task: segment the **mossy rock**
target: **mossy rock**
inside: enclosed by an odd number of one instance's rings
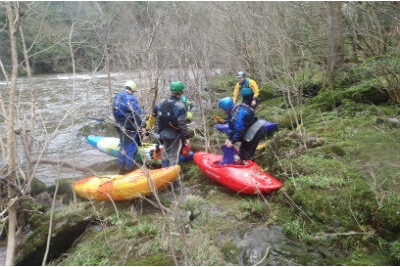
[[[158,254],[149,256],[139,259],[130,259],[126,262],[125,266],[174,266],[175,264],[173,257],[170,255],[165,253],[162,253]]]
[[[342,92],[338,90],[328,89],[324,89],[319,92],[317,96],[316,96],[310,100],[307,109],[312,109],[322,111],[320,112],[330,111],[341,104],[343,98],[342,93]]]
[[[86,215],[87,211],[83,210],[81,214],[77,214],[77,213],[65,215],[59,218],[54,217],[52,232],[48,257],[48,262],[58,257],[63,253],[67,251],[76,239],[85,231],[86,227],[90,224],[92,219]],[[33,266],[38,265],[42,265],[43,256],[46,250],[48,232],[50,219],[47,216],[46,220],[42,218],[42,225],[29,234],[23,242],[17,247],[17,251],[15,263],[17,265],[28,265]]]
[[[38,179],[34,178],[32,181],[31,186],[31,195],[34,196],[35,196],[41,193],[46,191],[47,187],[46,184]]]
[[[388,102],[388,96],[386,92],[378,82],[374,79],[366,81],[360,84],[355,85],[347,89],[343,93],[343,98],[350,99],[358,103],[372,103],[376,104]]]
[[[381,235],[390,240],[394,240],[395,239],[400,238],[400,213],[399,209],[400,205],[400,197],[397,195],[389,194],[382,204],[382,208],[381,206],[376,213],[374,221],[374,225],[377,230]]]
[[[57,195],[58,199],[60,199],[63,204],[66,204],[71,203],[74,197],[73,184],[76,179],[69,178],[65,178],[63,179],[59,179],[58,183]],[[54,195],[56,187],[56,185],[54,184],[48,187],[47,188],[47,192],[52,195]]]
[[[308,185],[299,185],[300,180],[296,181],[297,186],[292,197],[295,203],[310,217],[314,220],[323,224],[325,229],[332,230],[339,230],[340,228],[358,230],[360,224],[364,225],[373,220],[373,209],[375,206],[373,202],[373,195],[364,184],[364,186],[356,182],[348,188],[344,186],[331,185],[321,188],[321,181]],[[357,211],[357,220],[348,220],[353,216],[348,208],[350,202],[351,210]],[[357,190],[359,191],[360,198],[354,197],[353,193]],[[302,186],[305,188],[300,189],[298,188]],[[352,195],[351,199],[347,196]],[[325,179],[329,178],[321,177],[320,178]],[[335,179],[333,176],[329,179]]]

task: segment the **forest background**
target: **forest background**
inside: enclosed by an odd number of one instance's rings
[[[1,136],[2,164],[2,178],[8,194],[2,203],[2,226],[7,228],[7,266],[15,262],[16,233],[18,229],[16,203],[30,191],[30,181],[34,176],[34,162],[29,160],[22,172],[29,182],[21,188],[16,181],[22,173],[17,159],[28,156],[16,154],[15,146],[17,133],[15,125],[26,125],[22,132],[30,132],[34,134],[36,125],[35,109],[35,88],[31,89],[31,113],[20,115],[17,111],[17,76],[24,76],[30,79],[36,75],[54,73],[77,73],[108,74],[121,71],[134,72],[140,70],[143,74],[142,87],[148,91],[149,110],[159,98],[160,90],[169,83],[164,74],[173,70],[174,75],[188,84],[189,94],[201,106],[204,99],[208,100],[202,110],[213,109],[218,95],[215,73],[233,75],[239,70],[244,70],[260,84],[262,101],[278,96],[287,112],[291,128],[303,133],[305,104],[311,104],[321,112],[329,111],[356,99],[376,105],[383,102],[396,110],[400,100],[400,46],[400,4],[395,2],[98,2],[39,2],[0,2],[0,76],[2,80],[0,100],[1,115],[0,120],[5,126]],[[375,224],[374,232],[379,230],[383,221],[390,225],[389,234],[385,230],[383,236],[398,232],[400,225],[398,211],[385,213]],[[396,235],[379,243],[391,248],[390,254],[394,262],[399,260],[400,243]],[[384,197],[379,198],[376,213],[383,210],[383,199],[390,202],[391,208],[400,202],[394,191],[385,191]],[[110,101],[114,84],[108,83]]]

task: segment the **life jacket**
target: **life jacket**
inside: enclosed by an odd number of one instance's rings
[[[115,95],[113,103],[113,114],[115,119],[117,123],[120,127],[123,127],[128,130],[136,130],[141,124],[142,120],[140,116],[134,108],[129,106],[130,104],[128,100],[128,93],[126,92],[122,92],[116,95]]]
[[[240,84],[240,93],[243,97],[247,97],[253,95],[253,90],[250,88],[249,83],[250,79],[248,78],[246,78],[243,83]]]
[[[174,107],[177,101],[176,100],[166,99],[159,105],[157,113],[157,117],[158,127],[161,139],[175,139],[178,135],[178,130],[179,130],[177,117],[175,116],[174,111]]]
[[[244,103],[238,103],[240,104],[236,104],[232,109],[231,116],[231,120],[235,120],[238,112],[239,112],[239,107],[241,107],[245,108],[248,112],[248,113],[244,121],[244,128],[247,129],[255,122],[256,122],[258,118],[257,117],[255,114],[255,111],[251,107]]]

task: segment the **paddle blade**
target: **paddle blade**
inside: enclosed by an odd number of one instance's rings
[[[235,162],[235,158],[234,158],[238,153],[238,151],[233,147],[229,147],[229,148],[225,145],[224,144],[221,148],[221,149],[223,153],[224,154],[222,159],[219,164],[219,165],[234,164]]]
[[[214,115],[214,117],[217,121],[217,122],[222,124],[226,123],[226,120],[217,115]]]

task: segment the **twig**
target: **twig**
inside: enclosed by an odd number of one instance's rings
[[[289,202],[295,206],[303,215],[313,223],[315,222],[299,207],[293,200],[285,191],[284,193],[283,193],[285,197],[289,200]]]
[[[264,255],[262,259],[253,265],[254,266],[260,265],[266,258],[268,256],[270,248],[270,246],[268,246]]]
[[[320,240],[323,238],[335,238],[339,236],[346,236],[361,235],[365,235],[372,236],[375,234],[371,232],[361,232],[349,231],[351,232],[339,233],[324,233],[320,235],[315,235],[311,237],[311,240],[316,241]]]
[[[82,172],[91,174],[96,176],[96,174],[92,169],[75,165],[71,163],[55,160],[44,158],[40,158],[42,159],[34,159],[30,162],[33,164],[37,164],[38,163],[56,165],[62,167],[66,167],[74,169]]]
[[[50,216],[49,226],[45,252],[44,257],[43,255],[42,266],[43,266],[46,264],[49,251],[50,247],[51,238],[52,234],[52,228],[53,224],[54,212],[57,194],[59,186],[59,181],[57,178],[56,183],[56,185],[52,203],[51,207]]]

